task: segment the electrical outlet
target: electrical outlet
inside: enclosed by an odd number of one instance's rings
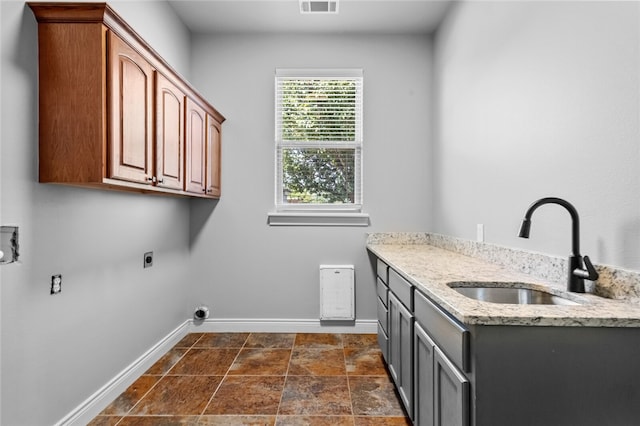
[[[145,254],[144,252],[143,264],[143,268],[147,268],[153,266],[153,252],[146,252]]]
[[[477,242],[484,242],[485,236],[484,225],[482,224],[477,224],[476,234],[476,238]]]
[[[51,285],[50,294],[53,295],[60,293],[62,289],[62,276],[63,275],[59,274],[57,275],[53,275],[51,278]]]

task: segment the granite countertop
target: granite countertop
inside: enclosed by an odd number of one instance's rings
[[[627,300],[616,300],[599,296],[588,292],[593,290],[593,285],[583,294],[566,292],[566,282],[525,273],[496,262],[450,250],[451,244],[443,244],[443,238],[433,238],[428,234],[413,234],[408,238],[396,238],[398,234],[371,234],[367,242],[367,248],[415,286],[419,290],[439,304],[461,322],[473,325],[577,326],[602,327],[640,327],[640,304]],[[478,301],[462,295],[449,287],[450,283],[479,282],[493,283],[497,286],[507,286],[511,283],[526,283],[527,287],[546,291],[580,303],[580,305],[511,305]],[[509,263],[510,259],[499,259],[505,263]],[[561,269],[561,264],[554,267]]]

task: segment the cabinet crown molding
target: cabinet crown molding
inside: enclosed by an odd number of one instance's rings
[[[110,14],[117,19],[123,21],[106,3],[79,3],[63,2],[59,3],[41,2],[27,2],[39,23],[50,22],[104,22],[106,14]]]

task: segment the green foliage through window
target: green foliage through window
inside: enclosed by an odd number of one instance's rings
[[[282,150],[283,160],[283,185],[284,197],[287,203],[310,203],[317,204],[354,203],[354,153],[352,149],[338,149],[322,148],[318,149],[294,148],[286,148]]]

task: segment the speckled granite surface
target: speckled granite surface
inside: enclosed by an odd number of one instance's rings
[[[603,327],[640,327],[640,273],[595,264],[600,276],[596,284],[586,281],[587,294],[566,293],[566,259],[488,244],[428,233],[377,233],[368,235],[367,248],[462,322],[469,324],[492,325],[584,326]],[[578,302],[578,306],[550,305],[514,305],[480,302],[461,295],[449,287],[449,283],[467,283],[479,281],[490,283],[495,286],[508,286],[511,282],[524,283],[527,287],[544,290]]]

